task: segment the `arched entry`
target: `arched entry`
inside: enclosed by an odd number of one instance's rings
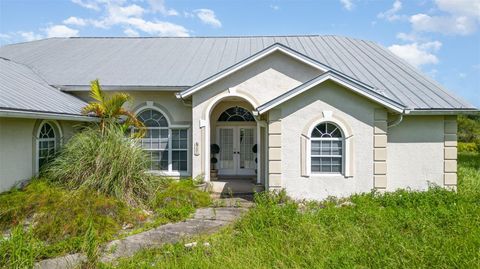
[[[218,160],[217,164],[218,174],[221,176],[255,176],[256,172],[257,145],[256,124],[254,117],[249,110],[244,107],[248,106],[242,102],[226,102],[218,107],[221,109],[216,109],[212,120],[216,120],[216,127],[213,141],[218,145],[219,153],[214,157]],[[217,113],[223,110],[217,118]]]

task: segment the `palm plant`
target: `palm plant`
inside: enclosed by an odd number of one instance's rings
[[[144,126],[142,122],[138,120],[132,112],[123,108],[124,104],[131,99],[130,95],[123,93],[116,93],[107,97],[101,87],[98,79],[91,81],[90,95],[95,101],[91,102],[83,108],[82,113],[86,115],[96,115],[100,120],[100,130],[103,135],[107,129],[107,124],[120,124],[123,130],[126,132],[131,125],[141,131],[132,134],[136,137],[142,137],[144,134]],[[121,124],[120,121],[123,118],[124,120]]]

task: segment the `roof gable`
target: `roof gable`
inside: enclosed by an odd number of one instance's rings
[[[281,95],[259,106],[256,110],[260,115],[279,105],[289,100],[318,85],[319,85],[328,80],[333,81],[359,94],[396,112],[403,112],[405,106],[379,93],[372,87],[342,74],[334,70],[330,70]]]
[[[327,66],[312,59],[298,52],[279,43],[276,43],[255,54],[232,65],[225,69],[209,77],[187,89],[177,94],[177,98],[186,98],[190,96],[196,92],[233,73],[276,52],[281,52],[299,61],[324,72],[332,69]]]

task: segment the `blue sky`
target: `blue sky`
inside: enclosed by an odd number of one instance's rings
[[[380,43],[424,72],[452,91],[463,97],[480,108],[480,0],[390,0],[386,1],[370,0],[325,0],[321,1],[305,0],[274,1],[248,0],[183,1],[143,0],[0,0],[0,44],[15,43],[50,37],[77,36],[214,36],[249,35],[335,34],[370,40]]]

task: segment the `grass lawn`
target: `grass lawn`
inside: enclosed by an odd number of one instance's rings
[[[34,262],[43,259],[64,255],[70,253],[83,252],[98,248],[102,243],[163,224],[182,220],[188,217],[198,207],[210,205],[210,198],[208,193],[198,190],[191,180],[178,181],[166,180],[159,180],[158,190],[154,195],[146,208],[137,208],[128,205],[120,199],[104,195],[88,189],[69,190],[42,179],[33,179],[23,190],[13,190],[0,195],[0,268],[31,268]],[[4,238],[2,234],[10,234]]]
[[[187,249],[181,243],[167,246],[160,249],[142,251],[132,258],[121,260],[117,267],[122,268],[479,268],[480,260],[480,155],[476,154],[459,155],[459,184],[457,193],[437,188],[422,193],[403,191],[382,195],[374,194],[354,195],[350,199],[354,206],[339,206],[342,201],[333,200],[321,203],[309,203],[300,205],[287,199],[281,195],[275,196],[261,195],[257,197],[257,206],[233,226],[225,229],[217,234],[188,240],[199,242],[198,247]],[[209,242],[210,246],[206,247],[200,242]],[[112,267],[112,265],[102,265],[102,267]]]

